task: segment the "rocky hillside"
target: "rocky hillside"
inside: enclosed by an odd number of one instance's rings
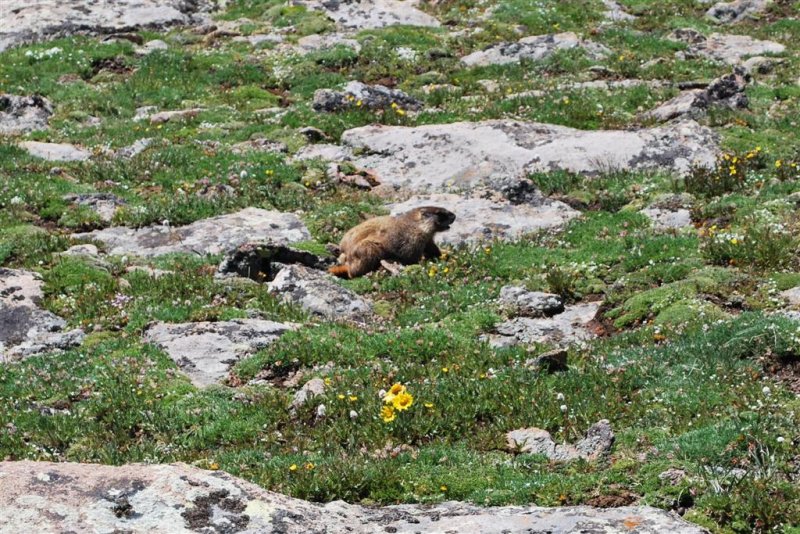
[[[796,532],[800,521],[800,256],[800,79],[800,8],[791,1],[614,0],[292,0],[167,1],[143,0],[32,2],[4,0],[0,16],[0,461],[0,505],[13,519],[0,532],[84,530],[239,532],[377,532],[513,532],[597,529],[612,532]],[[405,268],[390,264],[364,278],[342,281],[325,273],[342,233],[362,220],[425,205],[445,206],[458,218],[439,238],[443,257]]]

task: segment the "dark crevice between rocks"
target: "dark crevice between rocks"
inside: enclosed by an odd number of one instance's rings
[[[239,276],[249,278],[258,282],[269,282],[275,279],[278,272],[287,264],[300,264],[310,268],[323,270],[336,262],[333,258],[320,257],[312,253],[291,248],[284,245],[277,245],[269,243],[247,243],[236,248],[225,256],[218,269],[218,277]]]

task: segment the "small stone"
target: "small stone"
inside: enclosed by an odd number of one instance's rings
[[[168,50],[169,47],[166,42],[157,39],[149,41],[141,47],[137,47],[134,51],[134,53],[140,56],[145,56],[157,51],[163,51]]]
[[[507,42],[493,45],[484,50],[474,52],[462,58],[460,62],[469,67],[517,63],[522,60],[531,60],[536,61],[544,59],[554,54],[558,51],[579,48],[583,48],[591,59],[602,59],[609,53],[608,49],[602,45],[593,42],[580,39],[574,32],[525,37],[514,43]]]
[[[330,140],[330,137],[324,132],[318,128],[309,126],[298,129],[298,132],[306,138],[309,142],[313,143],[317,143],[326,140]]]
[[[144,138],[136,141],[130,145],[119,149],[114,152],[114,157],[120,159],[131,159],[142,153],[156,141],[154,138]]]
[[[201,108],[193,108],[191,109],[172,111],[165,111],[156,113],[149,116],[150,123],[156,125],[176,120],[185,120],[194,118],[201,112],[205,110]]]
[[[506,434],[508,448],[514,451],[530,454],[541,454],[553,461],[565,462],[580,459],[593,461],[608,453],[613,445],[615,437],[608,420],[602,420],[590,427],[585,438],[574,445],[566,444],[555,444],[549,432],[538,428],[530,428],[514,430]]]
[[[526,367],[545,371],[549,373],[560,372],[568,370],[568,352],[564,349],[556,349],[542,354],[525,362]]]
[[[549,317],[563,312],[565,308],[563,300],[559,295],[552,294],[535,291],[528,291],[526,288],[518,286],[506,286],[501,289],[499,299],[500,303],[506,307],[521,315],[531,317]]]
[[[685,471],[681,469],[671,468],[663,472],[658,475],[658,478],[672,486],[675,486],[681,483],[687,476]]]
[[[721,2],[716,4],[707,11],[706,16],[715,22],[723,24],[731,24],[741,22],[748,18],[752,18],[766,10],[771,0],[735,0],[730,2]]]
[[[328,89],[320,89],[316,91],[313,98],[312,107],[317,112],[336,112],[348,109],[361,108],[372,110],[398,108],[403,111],[416,111],[422,108],[422,102],[398,90],[388,88],[382,85],[368,85],[355,81],[347,83],[343,91],[335,91]]]
[[[304,384],[295,394],[292,401],[291,406],[292,411],[295,411],[302,406],[315,397],[321,395],[325,392],[326,386],[324,380],[320,378],[313,378]]]
[[[784,298],[791,307],[800,308],[800,286],[796,286],[798,287],[791,288],[784,291],[780,292],[780,297]]]
[[[148,119],[154,114],[158,111],[157,106],[141,106],[143,107],[136,108],[133,120],[138,122],[139,121]]]

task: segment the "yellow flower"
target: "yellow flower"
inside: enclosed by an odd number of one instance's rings
[[[356,103],[357,106],[360,107],[362,106],[363,102],[360,100],[359,99]]]
[[[777,160],[775,163],[775,167],[778,168],[780,168],[782,166],[782,162],[781,160]]]
[[[492,250],[490,247],[486,247],[484,250],[484,251],[486,254],[490,254]]]
[[[381,416],[382,420],[386,423],[390,423],[396,418],[396,414],[392,406],[384,406],[381,411]]]
[[[398,115],[404,116],[406,113],[403,109],[399,108],[398,108],[395,110]]]
[[[757,146],[755,150],[758,152],[760,152],[762,150],[761,146]]]
[[[735,167],[733,166],[731,166],[729,170],[730,170],[730,175],[732,176],[737,174],[737,171]]]
[[[393,401],[395,397],[401,394],[406,392],[406,387],[399,383],[395,383],[389,390],[383,398],[384,403],[389,403]]]
[[[428,276],[432,278],[433,276],[434,278],[438,270],[434,267],[431,267],[429,271],[428,272]]]
[[[338,394],[337,397],[339,400],[343,400],[345,399],[345,395],[341,394]]]
[[[396,109],[398,107],[396,103],[392,101],[391,106],[392,109]]]
[[[331,385],[331,381],[330,377],[326,377],[324,380],[325,385]]]
[[[351,396],[353,395],[349,396],[349,401],[353,402],[358,400],[358,397],[356,396]]]
[[[442,372],[446,373],[450,370],[449,369],[448,367],[442,367]]]
[[[441,485],[440,487],[440,491],[445,492],[446,492],[448,488],[447,487],[446,485]]]
[[[308,470],[313,470],[315,467],[314,463],[308,462],[305,465],[305,469]]]
[[[298,468],[296,464],[292,464],[289,468],[290,471],[296,471],[297,469]]]
[[[433,409],[434,408],[434,404],[432,403],[424,403],[424,407],[429,409]]]
[[[209,466],[210,469],[213,470],[218,470],[219,468],[219,464],[215,462],[212,462]]]
[[[413,396],[407,393],[402,393],[393,399],[392,404],[397,411],[402,411],[408,409],[413,403]]]

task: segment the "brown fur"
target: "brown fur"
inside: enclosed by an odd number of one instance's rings
[[[437,232],[446,231],[455,219],[455,215],[445,209],[431,206],[417,208],[398,216],[383,216],[370,219],[349,230],[344,236],[340,244],[341,254],[339,258],[340,265],[329,268],[329,272],[337,276],[348,278],[361,276],[378,268],[382,260],[394,261],[405,265],[417,263],[423,258],[436,258],[441,254],[433,239]]]

